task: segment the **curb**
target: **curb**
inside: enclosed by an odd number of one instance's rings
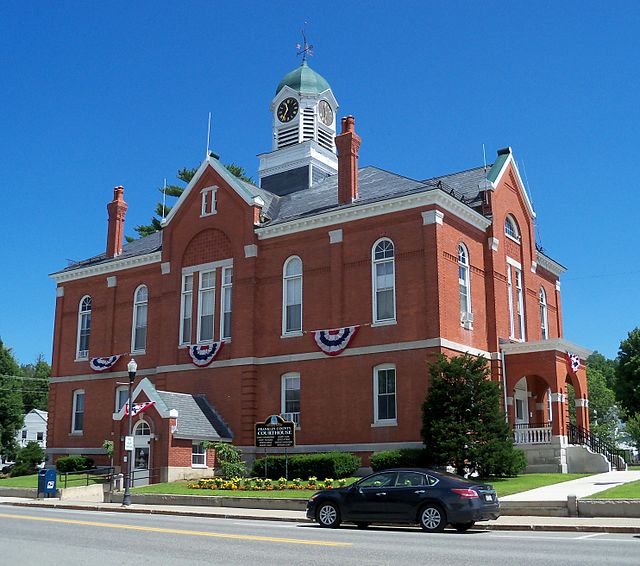
[[[126,508],[120,507],[106,508],[99,505],[47,504],[36,504],[23,502],[7,503],[2,505],[32,508],[48,508],[100,512],[109,512],[174,516],[181,516],[207,518],[206,517],[243,520],[258,520],[278,522],[307,523],[314,522],[304,517],[299,518],[279,517],[271,515],[267,516],[257,516],[253,514],[232,514],[211,512],[183,511],[176,509],[151,509],[130,507]],[[530,531],[583,532],[633,534],[640,534],[640,527],[617,525],[604,526],[600,525],[574,525],[552,524],[539,525],[533,524],[505,524],[501,525],[497,524],[487,525],[479,524],[474,526],[473,530],[490,531]]]

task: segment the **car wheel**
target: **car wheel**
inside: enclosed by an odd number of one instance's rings
[[[472,528],[475,524],[472,520],[471,522],[459,523],[453,523],[452,526],[459,532],[465,532]]]
[[[422,507],[419,516],[419,522],[422,529],[427,532],[442,532],[447,524],[445,513],[439,505],[430,503]]]
[[[340,516],[338,508],[334,503],[329,502],[325,502],[319,505],[316,517],[318,523],[321,527],[332,528],[337,528],[340,524]]]
[[[367,522],[362,522],[358,521],[360,522],[355,522],[355,526],[356,525],[358,529],[365,529],[369,527],[371,523]]]

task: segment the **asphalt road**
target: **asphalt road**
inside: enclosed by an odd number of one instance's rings
[[[363,531],[348,526],[335,530],[328,530],[309,524],[118,513],[39,509],[0,506],[0,563],[15,565],[98,565],[114,564],[120,566],[146,564],[165,565],[201,564],[213,565],[343,565],[354,564],[407,566],[417,564],[492,566],[567,565],[640,565],[640,536],[630,534],[523,532],[483,532],[427,534],[416,528],[372,527]]]

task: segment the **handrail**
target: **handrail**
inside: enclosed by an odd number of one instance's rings
[[[570,423],[568,429],[568,440],[570,444],[575,444],[587,446],[594,452],[603,455],[617,470],[626,470],[627,466],[624,456],[624,451],[613,446],[594,433],[582,427]]]

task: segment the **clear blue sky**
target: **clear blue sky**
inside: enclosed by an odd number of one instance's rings
[[[281,77],[299,64],[295,48],[304,20],[315,54],[309,64],[329,81],[340,104],[339,116],[354,114],[362,141],[360,165],[374,165],[419,179],[482,165],[482,143],[490,161],[498,148],[510,145],[527,178],[538,219],[538,238],[551,257],[569,268],[562,280],[565,338],[614,357],[621,339],[640,323],[638,227],[640,200],[637,171],[640,158],[639,48],[640,4],[633,2],[342,2],[5,2],[0,3],[0,157],[2,209],[0,336],[23,364],[42,353],[50,360],[56,285],[47,275],[75,261],[104,251],[107,225],[106,207],[115,185],[123,184],[129,208],[125,231],[150,220],[164,177],[171,181],[180,167],[198,165],[204,157],[208,111],[213,113],[212,147],[226,163],[239,163],[256,179],[259,153],[270,150],[271,120],[268,106]]]

